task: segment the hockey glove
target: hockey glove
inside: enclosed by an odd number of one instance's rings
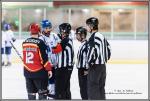
[[[52,48],[52,52],[55,54],[57,54],[62,51],[62,47],[60,43],[58,43],[57,46]]]
[[[52,76],[52,71],[48,71],[48,74],[49,80]]]
[[[17,40],[14,38],[12,38],[12,41],[15,42]]]

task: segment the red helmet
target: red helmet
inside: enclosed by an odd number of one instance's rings
[[[40,26],[38,24],[34,23],[33,22],[30,26],[30,31],[32,35],[35,34],[33,35],[38,34],[39,34],[40,30]]]

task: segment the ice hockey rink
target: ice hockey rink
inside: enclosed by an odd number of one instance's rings
[[[6,23],[11,24],[14,35],[17,40],[14,43],[14,45],[21,55],[22,51],[22,43],[29,35],[29,27],[32,22],[39,23],[44,19],[48,19],[52,24],[54,30],[53,31],[58,34],[58,26],[62,23],[67,22],[71,24],[73,32],[77,27],[81,26],[85,26],[86,19],[90,17],[97,17],[99,20],[99,30],[108,40],[110,44],[112,52],[111,58],[108,62],[106,68],[107,72],[105,89],[106,91],[106,99],[148,99],[148,33],[148,17],[149,5],[147,1],[137,2],[139,1],[125,2],[108,2],[88,0],[67,0],[67,2],[63,0],[40,0],[43,2],[36,2],[33,0],[26,0],[29,1],[34,1],[32,2],[2,2],[2,25]],[[27,99],[27,96],[25,80],[23,73],[23,64],[22,62],[14,50],[12,48],[12,65],[9,67],[2,67],[2,99]],[[75,64],[71,77],[71,89],[72,99],[81,99],[77,71]],[[73,37],[75,56],[74,58],[76,63],[76,56],[80,43]]]
[[[105,85],[106,93],[106,99],[148,99],[148,47],[148,41],[146,40],[109,40],[112,50],[112,55],[111,59],[107,65],[107,69],[106,86]],[[13,48],[12,51],[12,61],[13,63],[11,67],[2,67],[2,99],[27,99],[27,95],[25,83],[25,79],[23,75],[23,66],[21,61],[15,52]],[[78,81],[77,70],[75,66],[74,65],[74,69],[72,73],[71,80],[71,89],[72,99],[81,99],[80,95],[80,91]],[[21,45],[23,40],[17,40],[14,44],[17,50],[21,53],[22,49],[21,50]],[[75,56],[77,51],[80,44],[77,40],[74,40],[74,44]]]

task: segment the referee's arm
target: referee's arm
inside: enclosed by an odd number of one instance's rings
[[[110,59],[111,55],[111,47],[108,41],[106,39],[108,53],[108,61]]]
[[[87,55],[88,59],[88,64],[91,64],[95,62],[95,46],[94,48],[95,45],[94,40],[89,40],[88,45],[89,43],[88,47],[88,51]]]

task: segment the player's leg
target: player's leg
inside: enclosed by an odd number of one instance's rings
[[[26,80],[26,87],[28,95],[28,100],[36,100],[36,96],[37,90],[34,84],[33,79],[29,78],[25,78]]]
[[[34,85],[35,83],[37,90],[38,88],[38,92],[39,98],[37,99],[42,100],[46,100],[47,99],[48,89],[47,90],[48,86],[48,78],[37,78],[39,79],[34,79]]]
[[[12,47],[6,47],[5,50],[7,61],[7,62],[6,66],[10,66],[11,64],[11,51]]]
[[[100,82],[99,81],[102,74],[101,68],[99,67],[100,66],[95,64],[93,65],[89,68],[88,75],[88,99],[93,100],[100,100],[101,98],[100,87],[99,89],[100,85],[99,87]]]
[[[81,97],[83,100],[87,100],[88,99],[87,90],[87,73],[86,76],[84,72],[86,71],[83,69],[78,69],[78,74],[79,84]]]
[[[71,99],[71,95],[70,86],[70,81],[73,68],[72,66],[70,67],[68,67],[67,72],[67,78],[66,76],[67,82],[67,91],[66,89],[67,92],[66,99]]]
[[[66,99],[66,82],[67,84],[66,80],[66,76],[67,72],[66,73],[66,68],[58,68],[56,69],[55,70],[55,99]]]
[[[28,93],[28,100],[36,100],[36,93]]]
[[[53,74],[51,78],[49,79],[48,90],[49,90],[48,97],[53,98],[55,97],[55,68],[52,68],[52,72]]]
[[[5,60],[4,48],[4,47],[1,48],[2,60],[2,64],[0,65],[4,66],[5,65],[4,58]]]
[[[102,100],[106,99],[105,94],[105,87],[106,73],[106,66],[104,64],[99,66],[102,66],[100,67],[102,72],[99,82],[99,87],[100,85],[99,89],[100,87],[100,93],[101,99],[104,99]]]
[[[83,99],[82,96],[82,81],[81,76],[82,72],[81,69],[78,69],[78,79],[80,91],[81,98]]]

